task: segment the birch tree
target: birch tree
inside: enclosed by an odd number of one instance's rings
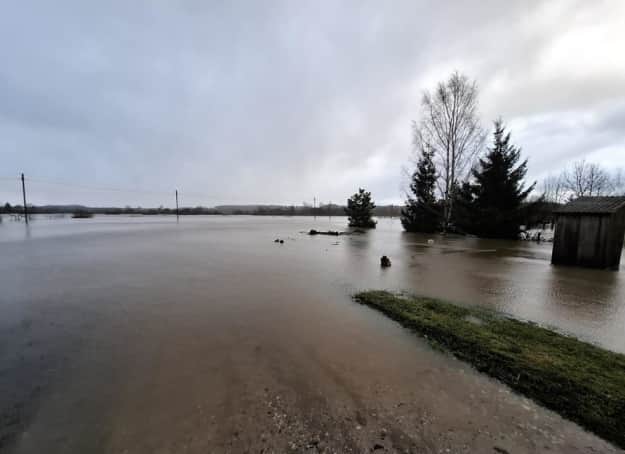
[[[447,81],[440,82],[433,91],[424,93],[421,104],[421,120],[414,123],[414,139],[418,150],[428,149],[433,151],[439,175],[438,187],[443,200],[443,230],[447,231],[452,216],[454,193],[462,181],[466,180],[485,139],[485,134],[480,122],[478,112],[478,91],[476,83],[459,72],[454,72]]]

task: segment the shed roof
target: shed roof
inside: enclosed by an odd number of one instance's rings
[[[566,214],[611,214],[625,208],[625,196],[606,196],[604,197],[580,197],[570,202],[557,210],[557,213]]]

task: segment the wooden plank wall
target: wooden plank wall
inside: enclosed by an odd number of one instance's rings
[[[623,247],[625,236],[625,209],[618,212],[612,216],[611,226],[608,234],[607,249],[606,255],[607,255],[608,266],[614,270],[618,270],[621,257],[623,253]]]
[[[577,254],[578,234],[580,225],[580,218],[576,216],[567,216],[561,215],[557,217],[554,235],[552,258],[552,263],[559,265],[575,265],[577,260]]]
[[[625,209],[619,213],[612,215],[593,214],[583,215],[559,215],[556,224],[552,256],[552,263],[558,265],[584,266],[585,267],[618,269],[623,245],[623,238],[625,226]]]

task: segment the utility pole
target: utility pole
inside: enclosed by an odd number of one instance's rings
[[[313,200],[313,210],[314,218],[316,221],[316,197],[314,197]]]
[[[179,214],[178,197],[178,191],[177,188],[175,192],[176,204],[176,210],[177,222],[179,222]]]
[[[23,172],[21,175],[22,188],[23,196],[23,205],[25,220],[26,224],[28,224],[28,214],[26,198],[25,184],[25,180]]]
[[[332,202],[330,201],[328,205],[328,209],[329,219],[331,222],[332,214]]]

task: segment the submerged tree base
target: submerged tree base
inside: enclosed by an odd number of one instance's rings
[[[428,298],[398,296],[384,291],[367,291],[354,295],[356,301],[377,309],[406,326],[425,336],[433,343],[450,351],[457,357],[472,364],[478,371],[486,373],[500,380],[515,390],[529,397],[621,447],[625,447],[625,355],[617,354],[533,324],[516,320],[497,313],[476,308],[467,308]]]

